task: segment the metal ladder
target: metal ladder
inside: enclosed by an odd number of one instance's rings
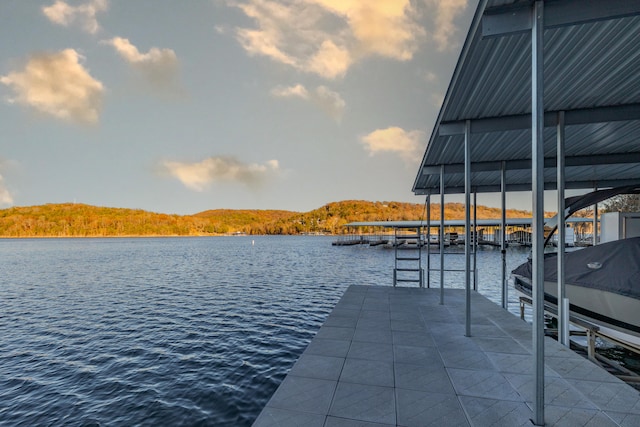
[[[399,233],[399,228],[395,228],[395,238],[394,242],[395,258],[395,263],[393,277],[393,284],[394,288],[398,283],[417,283],[420,287],[424,287],[424,270],[422,267],[422,249],[424,242],[422,236],[421,227],[415,227],[413,228],[406,228],[406,233]]]

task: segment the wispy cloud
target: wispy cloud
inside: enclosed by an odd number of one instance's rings
[[[444,94],[443,94],[439,92],[435,92],[437,93],[432,93],[431,96],[432,105],[438,109],[440,109],[444,101]]]
[[[356,57],[375,55],[402,60],[410,60],[417,49],[418,42],[425,34],[424,30],[417,22],[418,12],[412,5],[410,0],[386,0],[370,1],[348,0],[308,0],[322,6],[326,10],[343,19],[347,25],[349,34],[354,39],[353,52]]]
[[[270,92],[274,96],[284,98],[300,98],[309,101],[318,107],[337,122],[341,121],[346,107],[346,103],[342,98],[339,93],[331,90],[325,86],[319,86],[310,91],[300,84],[293,86],[278,86]]]
[[[66,2],[61,0],[56,0],[55,3],[49,6],[42,7],[42,11],[47,18],[53,23],[67,27],[73,25],[77,25],[87,32],[93,34],[97,33],[100,29],[95,15],[108,9],[108,0],[92,0],[77,6],[72,6]]]
[[[211,184],[223,182],[234,182],[243,184],[255,189],[260,186],[263,182],[276,174],[280,171],[278,160],[270,160],[262,164],[246,164],[232,157],[210,157],[198,162],[191,163],[172,161],[164,161],[161,166],[168,173],[179,180],[188,188],[192,190],[201,192],[208,188]]]
[[[431,40],[440,51],[455,48],[458,44],[452,41],[457,30],[455,20],[467,6],[468,0],[298,0],[227,0],[227,4],[238,8],[255,23],[254,27],[240,27],[235,30],[236,38],[249,55],[267,57],[276,62],[303,72],[315,74],[328,79],[340,78],[346,74],[351,66],[365,58],[374,56],[402,61],[411,60],[423,41]],[[421,22],[426,17],[430,25],[428,31]]]
[[[31,56],[22,70],[12,72],[0,77],[0,83],[8,86],[14,91],[14,97],[7,100],[11,103],[15,103],[26,106],[58,118],[78,123],[92,124],[98,122],[103,96],[105,90],[101,82],[91,76],[81,63],[82,57],[73,49],[66,49],[60,52],[46,53],[38,53]]]
[[[306,88],[302,84],[298,84],[294,86],[277,86],[276,88],[272,89],[271,93],[273,96],[285,98],[292,97],[297,97],[305,99],[309,98],[309,94]]]
[[[435,28],[432,33],[432,37],[436,44],[438,50],[443,51],[456,47],[457,43],[451,42],[457,30],[454,21],[467,7],[468,0],[424,0],[427,6],[431,9]]]
[[[347,0],[248,0],[240,2],[229,0],[229,4],[239,7],[246,15],[254,20],[255,28],[236,28],[237,40],[250,55],[260,55],[296,69],[331,79],[342,77],[355,62],[370,56],[379,56],[403,61],[411,59],[426,31],[416,22],[417,14],[410,0],[385,0],[369,1]]]
[[[128,39],[120,37],[116,37],[102,42],[104,43],[113,46],[119,55],[135,68],[141,72],[144,76],[154,87],[162,89],[175,89],[179,86],[177,81],[178,77],[179,64],[176,54],[172,49],[164,48],[151,47],[147,53],[141,53],[136,46],[131,43]]]
[[[361,142],[367,151],[372,155],[385,152],[396,154],[408,164],[412,165],[418,163],[421,159],[421,155],[423,148],[424,132],[416,130],[410,131],[406,131],[398,127],[388,127],[390,128],[376,130],[361,138]]]

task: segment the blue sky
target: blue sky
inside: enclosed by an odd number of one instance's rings
[[[418,167],[476,4],[467,0],[133,0],[33,0],[0,2],[0,127],[0,208],[68,202],[185,214],[216,208],[310,210],[332,201],[351,199],[424,202],[410,192]]]

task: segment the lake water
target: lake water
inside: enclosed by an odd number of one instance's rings
[[[242,426],[251,424],[349,285],[392,285],[393,251],[362,246],[331,247],[332,237],[248,236],[244,237],[102,239],[48,239],[0,240],[0,425],[16,426],[53,425],[99,425],[120,426],[143,425],[216,425]],[[478,252],[479,291],[495,301],[500,302],[500,250],[487,248]],[[525,260],[529,250],[514,247],[508,251],[509,271]],[[452,273],[445,275],[447,287],[463,287],[464,274]],[[464,256],[452,254],[446,258],[447,268],[463,268]],[[432,253],[433,269],[438,265],[439,255]],[[437,273],[432,273],[432,284],[439,283]],[[519,309],[512,294],[512,311]]]

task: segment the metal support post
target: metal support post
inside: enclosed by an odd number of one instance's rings
[[[440,178],[440,235],[439,239],[440,247],[440,304],[443,305],[444,303],[444,218],[445,214],[444,205],[444,195],[445,191],[444,176],[444,165],[441,165]]]
[[[544,64],[543,46],[544,36],[544,4],[543,0],[536,0],[533,7],[531,36],[532,56],[531,70],[532,124],[532,208],[533,212],[532,231],[532,282],[533,316],[533,351],[535,359],[534,415],[533,424],[540,426],[545,424],[544,417],[544,203],[544,90],[543,86]]]
[[[470,165],[471,161],[470,136],[470,120],[465,121],[465,135],[464,139],[465,161],[464,169],[465,191],[465,280],[466,300],[465,309],[466,328],[465,336],[471,337],[471,322],[470,324],[471,310],[470,304],[471,296],[471,282],[470,272],[471,256],[470,251],[471,247],[470,218],[470,202],[471,180],[471,169]]]
[[[426,283],[426,287],[430,289],[430,275],[431,265],[430,258],[431,250],[430,252],[431,242],[431,216],[430,212],[431,208],[431,204],[430,193],[425,197],[427,198],[426,202],[427,228],[427,242],[426,240],[427,248],[427,260]]]
[[[506,264],[506,162],[502,160],[501,169],[501,244],[500,244],[502,259],[502,306],[504,309],[508,309],[508,286],[506,270],[507,269]]]
[[[478,290],[478,281],[477,258],[477,252],[479,245],[478,239],[477,222],[477,193],[478,192],[474,191],[473,196],[473,233],[473,271],[473,290],[476,291]]]
[[[597,245],[598,239],[598,205],[597,202],[594,206],[593,228],[592,239],[592,244],[593,246]],[[594,191],[597,191],[597,185],[594,189]]]
[[[431,193],[427,193],[427,288],[431,288]]]
[[[568,323],[564,324],[569,315],[565,316],[565,308],[564,301],[566,297],[565,288],[565,235],[566,231],[565,226],[565,204],[564,200],[565,196],[565,181],[564,176],[565,166],[565,162],[564,158],[565,154],[564,147],[565,115],[564,111],[558,112],[557,136],[557,202],[558,206],[557,239],[558,256],[557,257],[557,273],[558,279],[557,286],[558,308],[558,334],[559,342],[565,346],[569,346]]]

